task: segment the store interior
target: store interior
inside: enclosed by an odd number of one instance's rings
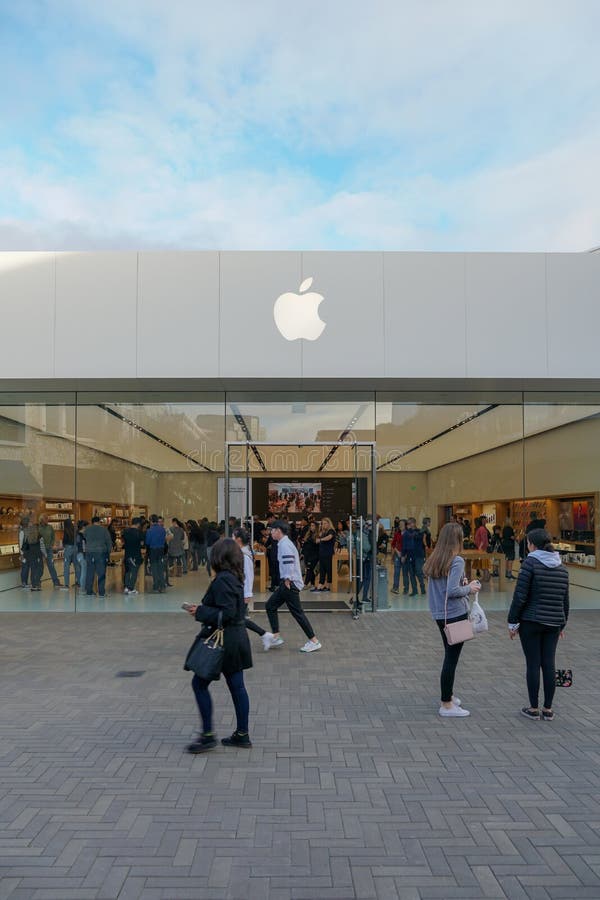
[[[209,582],[206,570],[173,575],[173,588],[160,597],[151,593],[151,580],[141,577],[139,595],[124,597],[118,538],[106,598],[86,597],[74,589],[57,591],[45,570],[40,594],[20,588],[19,524],[23,515],[46,515],[56,532],[56,570],[63,583],[61,552],[62,524],[65,518],[91,520],[92,514],[111,521],[117,534],[136,516],[157,513],[165,518],[222,520],[229,513],[264,520],[268,509],[269,485],[309,485],[321,498],[313,517],[361,515],[372,521],[374,511],[385,525],[400,517],[430,518],[433,541],[440,527],[454,516],[474,520],[485,514],[488,528],[510,519],[518,538],[533,512],[544,519],[568,567],[574,607],[600,607],[600,551],[595,520],[599,494],[600,396],[538,393],[430,394],[337,392],[328,394],[272,392],[230,395],[223,393],[18,393],[0,395],[0,610],[113,611],[178,611],[183,600],[199,599]],[[392,561],[390,552],[378,560],[388,571],[388,588],[379,610],[426,609],[426,598],[391,595]],[[483,596],[490,609],[506,609],[514,587],[504,579],[501,560],[498,575],[485,580]],[[338,590],[320,608],[341,600],[340,609],[350,608],[353,590],[346,561],[339,560]],[[258,606],[265,597],[258,562],[255,590]],[[482,572],[496,568],[491,561],[476,566]],[[373,468],[375,475],[376,510],[372,510]]]

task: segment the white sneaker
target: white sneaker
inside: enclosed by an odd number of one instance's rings
[[[457,697],[453,697],[452,700],[453,704],[456,706],[460,707],[462,704],[462,703],[461,699]]]
[[[320,642],[313,642],[312,640],[308,640],[300,649],[301,652],[305,652],[309,653],[318,650],[320,650],[322,646]]]
[[[266,631],[261,637],[263,643],[263,647],[265,652],[269,650],[273,644],[275,639],[272,633]]]
[[[265,651],[273,647],[277,647],[281,646],[286,642],[280,637],[276,637],[271,633],[266,633],[263,637],[263,643]],[[268,646],[265,640],[268,636]]]
[[[124,589],[124,594],[130,594],[129,589],[125,588]]]
[[[138,591],[134,589],[128,591],[129,595],[137,595],[138,593]]]
[[[464,708],[454,705],[450,709],[442,706],[439,709],[439,715],[442,717],[466,717],[470,716],[470,712]]]

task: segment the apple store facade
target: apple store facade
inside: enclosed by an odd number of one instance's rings
[[[168,252],[32,253],[0,253],[0,295],[5,324],[0,374],[0,611],[36,610],[153,612],[180,606],[152,593],[152,582],[140,572],[136,597],[123,598],[119,534],[136,518],[156,514],[183,522],[252,520],[257,553],[255,594],[259,602],[267,596],[269,572],[258,542],[267,515],[331,520],[341,533],[331,592],[311,595],[314,610],[350,612],[356,585],[356,563],[347,547],[348,518],[379,523],[377,563],[364,614],[425,610],[426,598],[394,561],[391,546],[395,519],[414,518],[434,539],[445,521],[463,522],[468,563],[481,574],[489,608],[505,609],[512,592],[506,564],[512,554],[516,574],[528,522],[543,518],[568,567],[573,605],[600,609],[600,531],[595,521],[600,499],[600,253],[560,254],[272,252]],[[64,569],[64,522],[90,521],[94,515],[109,524],[116,539],[106,598],[85,595],[75,587],[76,571]],[[40,593],[23,588],[21,536],[24,518],[52,525],[54,574],[46,559]],[[173,593],[197,596],[209,579],[193,548],[186,548],[187,572],[173,570]],[[488,530],[504,536],[504,550],[478,555],[471,538],[482,517]]]

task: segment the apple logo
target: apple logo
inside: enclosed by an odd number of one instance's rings
[[[321,294],[314,292],[306,293],[313,283],[313,277],[303,280],[298,293],[287,292],[279,296],[275,302],[273,312],[276,325],[283,337],[290,341],[302,338],[313,341],[319,338],[327,324],[319,318],[318,311],[319,305],[324,298]]]

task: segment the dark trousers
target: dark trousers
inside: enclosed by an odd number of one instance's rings
[[[161,547],[149,547],[150,565],[153,581],[153,590],[165,590],[165,560],[164,549]]]
[[[30,572],[30,565],[26,558],[25,553],[23,553],[21,565],[21,575],[20,573],[21,581],[21,585],[26,586],[28,583]]]
[[[251,631],[257,634],[262,637],[267,632],[262,627],[257,624],[252,620],[246,617],[244,622],[246,629]]]
[[[322,585],[326,583],[331,583],[332,579],[332,570],[333,558],[330,556],[319,556],[319,583]]]
[[[308,585],[314,585],[316,580],[316,576],[315,569],[317,564],[317,560],[305,560],[305,583]]]
[[[130,591],[135,590],[139,569],[142,563],[142,558],[133,558],[125,557],[125,566],[124,587]]]
[[[450,702],[452,699],[455,673],[458,661],[463,647],[463,643],[449,645],[447,641],[444,629],[445,624],[444,620],[436,620],[442,636],[445,652],[440,678],[441,694],[441,702]],[[469,615],[466,613],[459,616],[447,619],[447,623],[451,623],[467,619]]]
[[[86,593],[90,596],[93,592],[94,575],[98,576],[98,592],[100,596],[105,596],[106,560],[106,552],[99,553],[87,552],[86,557],[87,568],[86,571]]]
[[[200,558],[200,545],[196,541],[190,540],[190,563],[191,571],[197,571],[199,566]]]
[[[30,548],[25,551],[25,563],[30,573],[32,589],[41,587],[41,581],[43,570],[43,558],[41,553],[41,549],[39,544],[28,547]]]
[[[271,588],[272,589],[276,588],[279,585],[280,581],[279,565],[277,556],[269,555],[269,569]]]
[[[555,690],[555,655],[561,627],[545,625],[537,622],[524,620],[520,622],[519,636],[526,661],[526,678],[530,704],[531,708],[538,708],[538,702],[540,683],[540,669],[543,677],[544,701],[545,709],[551,709]]]
[[[425,587],[423,571],[424,559],[421,557],[410,557],[408,561],[409,569],[409,573],[411,585],[411,589],[413,593],[417,593],[417,580],[422,594],[425,594]]]
[[[249,699],[244,682],[243,671],[241,670],[232,674],[224,676],[233,701],[236,717],[236,731],[243,733],[248,733],[249,706]],[[209,688],[210,683],[194,675],[192,682],[192,686],[202,722],[203,733],[208,734],[212,733],[212,718],[213,706]]]
[[[313,638],[315,634],[307,617],[302,608],[298,589],[292,584],[288,590],[282,581],[278,587],[268,600],[266,606],[266,610],[271,627],[271,631],[276,634],[279,632],[278,609],[285,604],[293,617],[300,626],[309,639]]]
[[[363,559],[363,563],[362,582],[359,577],[358,586],[358,594],[359,596],[362,589],[363,595],[362,602],[366,603],[368,601],[369,593],[371,589],[371,585],[372,565],[371,556],[368,556]]]

